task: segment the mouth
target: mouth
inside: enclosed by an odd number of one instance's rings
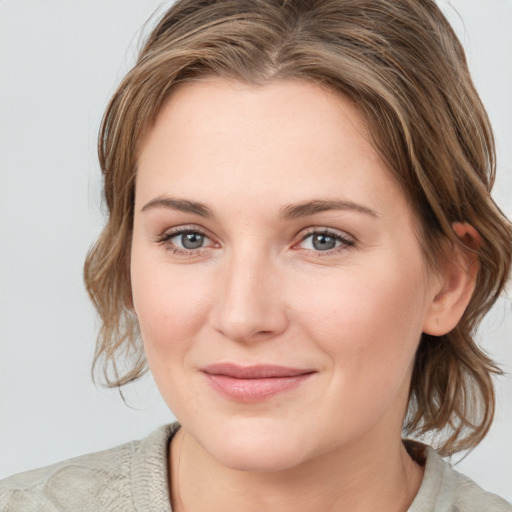
[[[316,372],[310,369],[303,369],[271,365],[241,366],[229,363],[224,363],[207,366],[201,369],[207,380],[213,389],[229,399],[246,403],[261,401],[296,388],[306,381]]]

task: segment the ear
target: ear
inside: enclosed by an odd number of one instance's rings
[[[478,250],[482,243],[482,238],[473,226],[467,223],[457,223],[452,224],[452,228],[462,243],[464,247],[449,245],[444,261],[440,264],[439,274],[423,326],[423,332],[430,335],[439,336],[446,334],[456,327],[470,300],[474,290],[479,267]]]

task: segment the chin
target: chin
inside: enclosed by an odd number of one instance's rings
[[[229,446],[217,447],[211,454],[220,463],[224,466],[236,471],[255,472],[278,472],[288,470],[297,466],[302,462],[299,457],[300,453],[293,447],[287,447],[284,442],[277,445],[264,445],[260,442],[255,443],[247,443],[242,447]]]
[[[264,472],[274,472],[283,471],[298,466],[303,460],[305,452],[304,442],[299,432],[294,432],[282,425],[277,425],[271,420],[244,418],[246,419],[236,421],[232,426],[219,424],[196,438],[205,450],[218,462],[224,466],[237,471]]]

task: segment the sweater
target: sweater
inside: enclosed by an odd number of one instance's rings
[[[60,512],[65,511],[82,512],[171,512],[168,481],[168,448],[170,440],[180,427],[177,422],[160,428],[141,441],[135,441],[107,450],[78,457],[42,468],[15,475],[0,482],[0,512]],[[470,479],[456,471],[431,448],[427,446],[424,477],[418,493],[407,512],[512,512],[512,506],[496,495],[486,492]]]

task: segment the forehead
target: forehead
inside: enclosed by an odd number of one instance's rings
[[[191,195],[203,202],[211,201],[213,194],[220,198],[250,197],[252,207],[257,206],[258,196],[269,207],[275,202],[294,202],[308,200],[312,195],[329,196],[333,199],[362,200],[372,203],[373,209],[381,209],[384,203],[403,197],[389,171],[369,141],[367,126],[356,105],[348,98],[325,87],[301,80],[277,80],[261,87],[223,79],[208,79],[180,86],[167,101],[141,146],[138,164],[137,187],[137,203],[162,194]]]

